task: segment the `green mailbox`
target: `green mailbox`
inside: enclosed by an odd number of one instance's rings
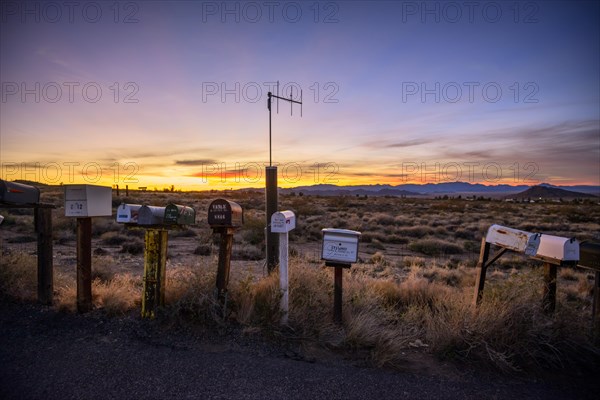
[[[191,225],[195,224],[195,210],[191,207],[174,204],[170,203],[165,207],[164,218],[164,224],[183,225]]]

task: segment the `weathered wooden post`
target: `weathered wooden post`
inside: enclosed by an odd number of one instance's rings
[[[86,312],[92,309],[92,290],[91,286],[92,256],[91,244],[92,230],[92,224],[91,217],[112,215],[112,189],[109,187],[90,185],[65,185],[65,217],[77,217],[77,306],[78,312]]]
[[[488,230],[486,235],[482,238],[479,259],[477,266],[477,273],[474,296],[472,303],[476,307],[481,300],[484,287],[487,268],[500,258],[506,251],[510,250],[531,256],[536,254],[540,241],[539,234],[523,231],[507,227],[494,224]],[[499,246],[500,250],[489,260],[491,244]]]
[[[212,229],[214,234],[220,234],[220,241],[219,256],[215,294],[216,298],[223,307],[223,316],[226,312],[227,302],[227,290],[229,279],[233,237],[234,232],[243,225],[243,211],[241,206],[234,202],[224,199],[216,199],[209,205],[208,214],[208,222]]]
[[[342,313],[343,285],[342,287],[343,277],[343,268],[351,268],[351,264],[358,262],[358,245],[361,232],[344,229],[322,228],[323,236],[321,258],[326,261],[324,265],[335,268],[334,275],[334,320],[337,324],[341,324],[343,320]]]
[[[48,207],[37,207],[34,209],[35,215],[35,222],[37,238],[38,272],[37,270],[38,282],[38,301],[43,304],[47,305],[51,305],[53,301],[53,253],[52,230],[52,208]]]
[[[583,241],[580,245],[580,258],[578,264],[579,267],[593,270],[595,272],[593,292],[592,323],[592,334],[594,341],[597,345],[600,345],[600,243],[588,241]]]
[[[288,267],[289,251],[288,247],[289,243],[289,232],[295,228],[296,220],[294,213],[288,210],[288,211],[277,212],[272,215],[270,223],[272,232],[279,234],[279,258],[280,262],[279,266],[280,280],[280,288],[282,296],[280,306],[282,313],[281,324],[288,324],[289,308],[289,290]]]
[[[543,234],[540,234],[540,243],[536,253],[532,258],[543,261],[544,275],[544,285],[543,290],[542,305],[544,312],[550,314],[554,312],[556,307],[557,275],[557,266],[576,266],[579,260],[579,242],[573,238],[567,238]]]

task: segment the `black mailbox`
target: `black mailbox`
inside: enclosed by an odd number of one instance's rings
[[[217,199],[210,203],[208,211],[208,222],[210,226],[214,228],[222,227],[235,228],[243,226],[243,212],[242,208],[239,204],[225,199]]]
[[[22,205],[29,204],[38,204],[40,197],[40,190],[36,187],[19,183],[0,180],[0,202],[8,204]]]
[[[580,255],[578,265],[580,267],[593,269],[600,272],[600,243],[588,241],[580,242]]]

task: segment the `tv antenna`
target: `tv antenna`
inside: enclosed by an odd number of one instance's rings
[[[268,92],[268,96],[267,105],[269,112],[269,166],[272,166],[272,113],[271,115],[272,107],[272,98],[276,98],[277,113],[279,113],[279,99],[290,102],[290,108],[291,116],[293,116],[293,103],[300,104],[300,114],[302,118],[302,90],[300,90],[300,100],[293,100],[293,86],[290,86],[290,97],[288,98],[283,97],[279,96],[279,81],[277,81],[277,95],[272,94],[272,92]]]
[[[300,90],[300,100],[294,100],[293,95],[293,87],[291,87],[289,98],[279,96],[279,81],[277,81],[277,93],[275,96],[272,92],[268,92],[267,106],[269,111],[269,166],[265,167],[266,173],[266,199],[265,203],[266,213],[266,247],[267,269],[270,274],[279,263],[279,234],[272,232],[270,224],[272,214],[278,211],[278,196],[277,173],[277,167],[272,165],[272,99],[275,98],[277,105],[277,113],[279,113],[279,100],[290,102],[290,115],[293,115],[293,103],[300,104],[301,114],[302,117],[302,90]]]

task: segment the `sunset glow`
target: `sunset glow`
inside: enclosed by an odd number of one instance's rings
[[[269,164],[267,92],[279,90],[279,95],[303,100],[302,108],[281,101],[272,113],[273,161],[279,168],[279,187],[321,184],[351,185],[444,182],[458,181],[488,184],[600,185],[600,32],[598,2],[276,2],[217,2],[165,1],[131,2],[78,2],[76,6],[55,2],[7,2],[2,2],[0,64],[2,87],[0,130],[1,179],[23,179],[51,183],[91,183],[134,188],[197,190],[264,187],[264,167]]]

